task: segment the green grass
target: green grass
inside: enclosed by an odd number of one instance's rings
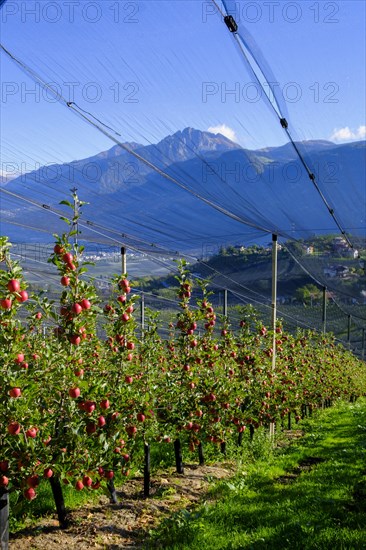
[[[267,453],[264,460],[254,460],[244,465],[233,480],[221,482],[213,489],[210,496],[214,500],[190,511],[185,509],[163,523],[152,535],[146,547],[154,548],[214,550],[253,549],[366,549],[366,400],[360,400],[354,404],[339,404],[335,407],[321,412],[313,418],[303,422],[301,426],[306,432],[305,436],[286,448],[278,448],[272,453]],[[305,467],[311,457],[319,459],[310,469]]]

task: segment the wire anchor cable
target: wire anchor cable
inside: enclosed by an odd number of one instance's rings
[[[294,140],[290,131],[288,121],[283,115],[282,111],[270,82],[266,76],[266,72],[263,68],[253,52],[253,45],[242,37],[238,32],[238,25],[232,16],[228,14],[228,9],[225,0],[221,0],[226,12],[226,17],[223,11],[219,8],[215,0],[211,0],[218,9],[224,18],[224,21],[230,32],[233,33],[234,38],[237,42],[242,55],[255,78],[265,95],[271,107],[279,119],[281,126],[286,133],[299,159],[306,171],[316,190],[317,191],[339,230],[346,240],[349,247],[354,250],[353,244],[347,235],[333,209],[329,204],[318,184],[315,175],[308,166],[303,156]],[[248,51],[256,66],[257,71],[259,71],[273,95],[273,101],[269,96],[255,69],[249,59],[247,53]]]

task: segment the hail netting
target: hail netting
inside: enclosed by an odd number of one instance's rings
[[[95,246],[128,247],[172,259],[176,252],[205,258],[228,246],[268,245],[271,233],[277,233],[285,244],[290,238],[310,247],[316,235],[339,235],[362,252],[365,235],[365,190],[362,94],[356,91],[364,89],[362,70],[364,49],[338,39],[352,27],[353,42],[361,46],[364,36],[358,4],[337,5],[288,3],[279,6],[266,2],[146,2],[36,3],[32,6],[15,1],[2,4],[3,131],[2,138],[1,233],[20,243],[41,243],[52,240],[51,233],[62,230],[59,201],[70,196],[70,188],[77,187],[80,198],[88,203],[83,209],[82,238]],[[341,292],[362,303],[362,288],[339,274],[343,265],[352,275],[360,260],[348,256],[329,261],[321,252],[311,257],[302,253],[291,264],[328,286],[343,278]],[[257,296],[229,281],[224,285],[246,298],[264,302],[269,291],[264,282]],[[223,20],[230,14],[239,28],[231,37]],[[286,129],[279,121],[285,119],[288,125]]]

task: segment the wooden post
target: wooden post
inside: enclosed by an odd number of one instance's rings
[[[277,235],[273,234],[272,237],[272,299],[271,304],[272,308],[271,323],[271,327],[273,332],[272,343],[272,370],[274,371],[276,367],[276,332],[277,310],[277,253],[278,249],[277,242]],[[273,437],[275,432],[275,423],[271,421],[270,426],[270,437]]]
[[[227,289],[224,289],[223,309],[223,314],[226,318],[227,316],[227,303],[228,293]]]
[[[364,360],[365,354],[365,328],[363,328],[362,331],[362,353],[361,357],[363,361]]]
[[[61,485],[60,480],[58,477],[53,476],[49,479],[52,490],[57,512],[59,523],[61,529],[65,529],[68,525],[67,518],[67,514]]]
[[[272,369],[275,370],[276,364],[276,332],[277,310],[277,235],[272,234],[272,298],[271,305],[272,309],[271,320],[271,326],[273,333],[272,347],[273,351],[272,360]]]
[[[113,479],[110,479],[107,484],[108,489],[110,494],[110,502],[114,504],[116,504],[118,503],[118,499]]]
[[[121,248],[122,272],[122,273],[124,276],[127,272],[127,268],[126,253],[126,249],[123,245]]]
[[[327,311],[327,305],[326,288],[324,285],[323,290],[323,296],[322,315],[322,320],[323,332],[325,335],[326,331]]]
[[[291,412],[289,412],[288,415],[288,430],[291,430],[292,429],[291,424]]]
[[[201,442],[198,445],[199,466],[203,466],[205,462],[204,458],[203,447],[202,443]]]
[[[74,237],[74,243],[77,248],[78,242],[78,227],[79,207],[79,201],[77,195],[77,188],[73,187],[75,188],[69,190],[73,193],[73,215],[74,219],[73,224],[73,229],[77,231]]]
[[[176,465],[176,470],[178,474],[183,474],[184,472],[182,457],[181,443],[179,439],[174,440],[175,459]]]
[[[348,315],[348,319],[347,332],[347,340],[349,349],[350,349],[351,343],[351,327],[352,317],[349,313]]]
[[[141,333],[141,338],[142,340],[144,336],[145,324],[145,302],[144,293],[142,293],[141,296],[141,306],[140,315]]]
[[[149,444],[145,442],[144,445],[144,496],[145,498],[149,497],[150,491],[150,446]]]
[[[8,550],[9,538],[9,496],[7,490],[0,490],[0,541],[1,547],[0,545],[0,550]]]

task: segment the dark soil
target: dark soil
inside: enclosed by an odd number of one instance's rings
[[[41,519],[37,526],[20,531],[10,537],[10,550],[96,550],[141,549],[151,530],[165,517],[176,511],[189,508],[200,501],[206,496],[209,485],[213,481],[232,476],[234,472],[230,463],[220,466],[203,466],[185,465],[185,475],[179,475],[173,472],[169,475],[157,476],[151,482],[151,497],[147,499],[143,497],[143,479],[132,479],[125,483],[122,489],[117,491],[119,504],[111,504],[106,496],[101,496],[98,502],[85,505],[69,514],[69,526],[63,530],[59,528],[56,514],[52,517]]]

